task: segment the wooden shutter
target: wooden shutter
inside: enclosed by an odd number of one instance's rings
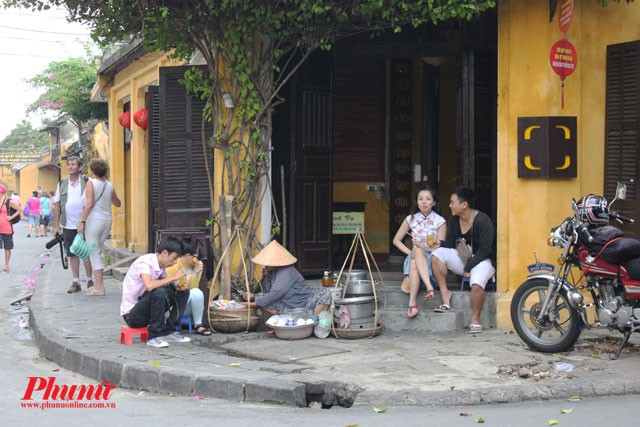
[[[159,129],[160,103],[159,90],[158,86],[151,86],[148,91],[146,101],[149,114],[149,120],[147,133],[149,152],[149,239],[149,252],[155,252],[155,239],[158,229],[158,212],[160,197],[160,127]]]
[[[616,186],[618,181],[623,181],[628,185],[627,200],[616,202],[613,208],[624,215],[640,220],[640,211],[638,190],[640,151],[638,147],[640,142],[639,136],[640,118],[640,41],[607,46],[605,147],[605,171],[604,194],[611,198],[615,195]],[[640,238],[640,221],[635,224],[621,227],[629,235]]]
[[[159,128],[158,195],[158,226],[160,230],[208,230],[205,224],[211,213],[208,179],[205,162],[209,163],[209,170],[212,171],[212,153],[207,141],[213,134],[211,122],[205,122],[204,133],[207,149],[203,149],[202,130],[202,112],[205,106],[205,102],[189,96],[180,81],[189,67],[160,67],[159,93],[160,97]]]

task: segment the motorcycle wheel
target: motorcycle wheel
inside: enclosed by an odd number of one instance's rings
[[[549,282],[545,279],[531,279],[526,281],[518,288],[513,297],[511,305],[511,319],[516,331],[522,340],[531,348],[538,351],[548,353],[563,352],[572,347],[580,336],[579,316],[576,310],[570,306],[564,288],[557,293],[557,297],[551,301],[547,317],[540,322],[537,318],[538,314],[541,309],[548,292]]]

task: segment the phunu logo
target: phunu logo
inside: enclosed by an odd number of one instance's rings
[[[25,393],[21,400],[33,400],[34,392],[39,396],[35,397],[44,400],[108,400],[110,392],[117,387],[115,385],[106,380],[101,384],[91,385],[59,385],[55,384],[55,377],[28,377],[29,379]],[[42,392],[41,396],[36,392]]]

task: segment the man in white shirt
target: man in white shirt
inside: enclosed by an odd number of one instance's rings
[[[79,282],[80,260],[78,257],[71,253],[70,248],[77,234],[77,228],[80,222],[83,209],[82,196],[86,183],[87,177],[81,174],[82,170],[82,160],[76,156],[72,156],[67,159],[67,165],[69,176],[58,183],[54,199],[54,205],[52,211],[54,218],[54,234],[62,234],[69,259],[69,263],[72,273],[72,284],[66,293],[73,293],[78,292],[82,289]],[[86,274],[88,279],[87,288],[93,287],[92,269],[90,261],[88,260],[84,262]]]

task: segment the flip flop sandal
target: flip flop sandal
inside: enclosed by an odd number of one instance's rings
[[[472,334],[478,334],[483,332],[483,326],[480,324],[470,324],[469,327],[469,333]]]
[[[435,299],[435,290],[433,289],[429,290],[428,290],[424,298],[425,301],[429,301],[430,300]]]
[[[209,329],[201,325],[200,325],[196,327],[196,330],[195,330],[197,334],[205,336],[211,336],[213,332]]]
[[[417,316],[419,312],[418,306],[416,305],[410,305],[408,308],[407,317],[409,318],[413,318]],[[415,311],[415,312],[413,311],[414,309]]]
[[[435,309],[434,308],[434,312],[440,313],[444,313],[452,310],[450,304],[441,304],[440,306]]]

